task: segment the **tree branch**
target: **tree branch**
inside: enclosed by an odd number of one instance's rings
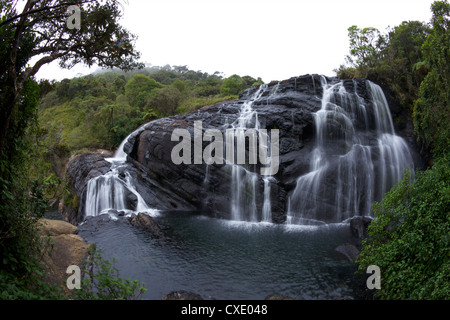
[[[78,4],[82,4],[86,3],[95,2],[95,0],[88,0],[84,1],[71,1],[52,6],[48,6],[39,8],[37,9],[25,11],[25,10],[20,14],[12,17],[8,19],[1,23],[0,24],[0,28],[7,24],[11,23],[13,21],[27,16],[30,15],[44,11],[68,6]],[[28,0],[27,5],[30,1],[32,4],[36,1],[30,0]]]

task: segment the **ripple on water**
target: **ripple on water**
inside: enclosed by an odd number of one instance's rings
[[[184,290],[195,292],[206,298],[223,299],[263,299],[270,294],[277,293],[304,299],[353,299],[352,278],[355,268],[348,261],[336,259],[333,253],[336,246],[348,240],[350,235],[347,224],[302,226],[241,222],[224,220],[185,214],[163,213],[154,219],[166,227],[167,239],[163,241],[154,239],[146,232],[127,223],[126,218],[104,221],[95,228],[86,224],[80,227],[80,235],[103,250],[106,256],[118,258],[116,264],[124,278],[136,279],[144,283],[148,290],[144,297],[148,299],[160,299],[171,291]]]

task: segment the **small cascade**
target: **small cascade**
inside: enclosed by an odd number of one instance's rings
[[[265,177],[264,179],[263,177],[264,183],[264,199],[262,213],[262,221],[267,222],[272,222],[271,202],[270,197],[271,188],[270,183],[270,179],[269,177]]]
[[[265,181],[264,194],[264,198],[261,197],[259,190],[259,174],[237,164],[230,164],[232,181],[231,184],[231,219],[238,221],[248,221],[252,222],[267,221],[271,221],[270,186]],[[261,99],[268,89],[268,84],[263,84],[242,104],[238,119],[230,125],[235,131],[237,141],[235,149],[243,150],[246,147],[239,144],[245,144],[244,130],[249,129],[254,129],[258,134],[260,138],[263,137],[259,142],[261,145],[259,150],[270,150],[269,139],[260,132],[261,128],[257,111],[253,109],[253,103]],[[264,201],[262,212],[258,212],[257,201]],[[278,87],[277,85],[269,93],[268,100],[271,95],[275,94]],[[257,146],[249,146],[253,149]]]
[[[126,214],[130,214],[134,212],[140,212],[153,215],[157,213],[157,210],[150,208],[136,189],[133,178],[126,169],[126,154],[123,149],[125,144],[130,136],[141,130],[142,127],[125,138],[112,158],[105,159],[111,163],[111,167],[110,171],[102,175],[96,177],[88,181],[87,185],[84,216],[97,216],[103,214],[108,214],[112,211],[122,211]]]
[[[396,135],[386,99],[380,87],[372,82],[352,80],[338,81],[312,76],[312,88],[298,87],[297,79],[293,79],[295,94],[292,90],[292,83],[264,84],[249,90],[246,100],[240,100],[240,111],[234,122],[225,124],[225,173],[229,170],[230,186],[225,186],[229,191],[224,198],[222,207],[229,208],[230,219],[236,221],[263,222],[282,221],[279,202],[286,200],[286,223],[301,225],[341,222],[355,216],[371,216],[371,206],[374,201],[379,201],[390,188],[400,181],[406,169],[414,170],[413,163],[406,141]],[[113,211],[124,211],[127,215],[133,212],[158,213],[149,207],[136,188],[134,178],[127,169],[126,143],[141,131],[142,126],[124,140],[113,157],[107,159],[111,164],[110,171],[89,181],[86,189],[84,211],[85,216],[95,216]],[[265,119],[258,117],[258,105],[261,115],[269,109],[272,103],[276,109],[287,99],[302,99],[307,89],[305,109],[298,110],[296,103],[288,104],[291,109],[284,113],[282,126],[292,131],[285,149],[292,143],[296,147],[297,139],[302,139],[294,125],[297,120],[306,131],[307,147],[301,152],[301,169],[306,168],[300,176],[290,176],[282,193],[283,171],[279,181],[261,170],[268,165],[261,160],[265,158],[270,165],[275,163],[269,155],[278,154],[278,130],[267,132]],[[203,180],[199,182],[207,193],[215,188],[217,181],[215,174],[216,168],[206,163]],[[309,140],[311,131],[309,127],[311,110],[317,111],[313,114],[314,126],[314,140]],[[206,196],[203,200],[206,208],[214,204],[212,197]],[[303,114],[308,115],[308,123],[302,123]],[[282,194],[275,205],[274,194]],[[320,100],[319,111],[315,108]],[[292,120],[292,128],[287,127]]]
[[[413,171],[413,161],[405,141],[395,134],[392,120],[384,93],[378,85],[367,80],[368,90],[371,96],[371,103],[367,106],[365,100],[357,94],[355,82],[353,85],[354,91],[349,90],[349,85],[345,86],[343,81],[329,85],[323,76],[321,77],[323,92],[321,109],[314,114],[316,138],[315,147],[311,155],[309,172],[299,177],[295,187],[288,200],[287,223],[296,224],[315,224],[333,217],[333,222],[340,222],[357,215],[370,216],[372,201],[379,201],[386,192],[402,178],[405,169],[409,168]]]

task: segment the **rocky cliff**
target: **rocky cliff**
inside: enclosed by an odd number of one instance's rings
[[[314,152],[317,148],[317,113],[323,106],[323,81],[329,84],[338,83],[339,79],[322,77],[318,75],[308,75],[266,85],[262,91],[257,87],[250,88],[242,93],[238,100],[221,103],[190,113],[156,120],[149,123],[130,136],[123,149],[127,154],[127,170],[134,180],[136,190],[142,195],[149,207],[164,210],[200,211],[208,215],[221,218],[230,218],[230,207],[236,199],[236,191],[233,186],[238,181],[241,185],[238,190],[241,203],[245,199],[256,213],[257,221],[261,221],[263,212],[268,211],[272,222],[281,223],[287,220],[289,197],[298,186],[298,178],[311,172],[311,164],[314,160]],[[203,134],[209,129],[220,130],[223,134],[237,122],[242,115],[242,109],[251,99],[251,107],[257,114],[248,126],[270,130],[279,129],[279,167],[276,174],[270,178],[270,188],[266,177],[259,174],[260,164],[242,166],[245,171],[233,171],[233,167],[228,164],[180,164],[174,164],[172,150],[179,144],[179,140],[173,141],[172,134],[175,129],[186,129],[193,138],[195,134],[194,122],[201,121]],[[367,111],[364,116],[368,131],[359,130],[363,125],[358,118],[354,119],[354,130],[359,132],[368,148],[376,147],[379,142],[375,135],[376,127],[373,120],[376,116],[373,106],[374,102],[366,80],[362,79],[343,80],[341,89],[351,93],[348,99],[358,99]],[[87,179],[104,173],[110,166],[98,156],[80,156],[69,163],[67,173],[70,178],[73,191],[81,201],[81,207],[78,211],[78,215],[83,215],[82,200],[85,192]],[[327,140],[327,155],[341,156],[350,151],[342,132],[342,124],[329,120],[326,134],[333,139]],[[415,167],[422,166],[410,125],[402,123],[401,127],[396,127],[396,134],[404,138],[409,147]],[[330,200],[324,211],[328,211],[320,218],[324,221],[332,221],[334,203]],[[328,189],[337,189],[334,177],[322,178],[321,183],[328,185]],[[211,142],[202,141],[201,150],[205,149]],[[326,203],[327,192],[324,188],[323,195]],[[132,197],[128,197],[128,202],[133,202]],[[192,144],[192,152],[197,147]],[[249,145],[245,150],[249,154]],[[257,99],[254,95],[259,90]],[[195,161],[193,154],[191,163]],[[374,167],[379,164],[375,160]]]

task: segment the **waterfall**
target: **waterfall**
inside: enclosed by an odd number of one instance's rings
[[[262,213],[263,211],[262,220],[262,221],[267,222],[272,222],[271,204],[270,197],[271,188],[270,185],[270,177],[266,177],[262,180],[264,180],[264,197]]]
[[[381,200],[384,194],[401,179],[406,168],[413,170],[413,162],[406,142],[396,134],[386,99],[380,87],[369,81],[330,81],[324,77],[318,78],[313,76],[311,87],[298,88],[296,78],[292,93],[292,83],[264,84],[248,90],[246,98],[241,100],[239,113],[232,123],[225,123],[225,167],[221,166],[230,179],[224,199],[231,221],[268,222],[281,221],[280,204],[270,197],[281,193],[281,201],[285,199],[286,224],[319,224],[345,221],[354,216],[372,216],[371,207],[373,202]],[[86,186],[84,216],[94,216],[115,210],[127,213],[136,212],[156,213],[157,211],[149,207],[136,189],[134,177],[128,171],[126,148],[128,140],[142,131],[143,126],[127,137],[121,144],[113,157],[105,159],[112,163],[110,171],[89,181]],[[274,129],[269,135],[266,128],[266,119],[258,118],[258,111],[266,116],[266,110],[272,104],[277,108],[293,96],[294,100],[279,126],[291,131],[284,149],[299,141],[303,127],[309,130],[309,117],[300,130],[294,129],[294,122],[313,110],[314,132],[312,143],[308,142],[302,152],[299,170],[303,170],[300,176],[290,176],[285,185],[283,180],[278,181],[261,171],[267,164],[261,159],[269,159],[268,155],[279,154],[278,129]],[[202,186],[206,193],[216,186],[216,167],[206,163]],[[204,201],[208,205],[212,199],[213,191]],[[255,149],[258,149],[260,164],[256,161]],[[305,98],[305,110],[302,104],[295,104]],[[310,131],[305,132],[305,139],[309,139]],[[276,162],[270,156],[270,165]],[[198,137],[194,136],[194,147]]]
[[[297,179],[295,188],[288,198],[287,223],[296,224],[311,224],[320,223],[332,216],[332,222],[340,222],[357,215],[370,216],[372,201],[379,201],[387,191],[401,179],[405,170],[409,168],[413,171],[413,161],[405,141],[395,134],[393,123],[385,96],[381,87],[367,80],[367,90],[370,96],[370,103],[358,95],[354,81],[352,90],[342,81],[329,85],[323,76],[321,80],[323,91],[320,109],[314,114],[315,128],[315,147],[311,154],[309,171]]]
[[[271,215],[270,188],[266,182],[264,184],[263,206],[262,210],[259,214],[257,203],[261,198],[258,186],[259,174],[237,164],[230,164],[231,168],[231,200],[230,207],[232,220],[257,222],[260,221],[271,221]],[[237,144],[235,150],[241,150],[245,149],[245,140],[244,129],[253,129],[258,133],[260,138],[264,137],[267,139],[260,139],[260,150],[270,150],[269,139],[260,132],[261,128],[257,111],[253,109],[253,104],[257,101],[261,99],[268,89],[268,84],[261,84],[258,88],[243,104],[238,117],[231,125],[235,132]],[[277,92],[278,84],[269,93],[269,97]],[[257,148],[254,145],[248,147]]]
[[[123,149],[125,144],[131,135],[138,133],[144,127],[141,127],[125,138],[117,150],[113,157],[105,159],[111,163],[111,169],[103,175],[98,176],[88,181],[86,189],[85,205],[85,209],[84,213],[85,217],[111,213],[111,210],[118,211],[123,211],[127,214],[134,212],[140,212],[150,214],[156,214],[157,210],[150,208],[136,189],[133,178],[126,169],[126,154]]]

